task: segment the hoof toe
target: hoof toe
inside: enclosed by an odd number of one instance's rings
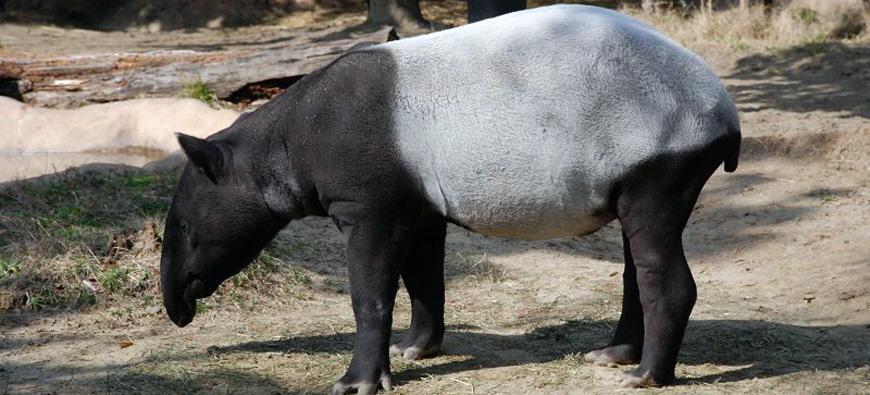
[[[364,382],[348,383],[341,381],[337,382],[332,388],[331,395],[343,395],[355,390],[356,394],[372,395],[377,393],[378,389],[381,388],[388,392],[392,391],[392,380],[390,376],[386,375],[382,375],[378,382]]]
[[[611,346],[591,351],[584,355],[584,360],[598,366],[615,367],[622,365],[633,364],[638,362],[639,358],[637,354],[635,346],[623,344],[619,345]]]
[[[404,358],[410,360],[415,360],[436,355],[440,352],[440,346],[432,346],[425,348],[414,346],[403,346],[400,344],[395,344],[390,347],[389,352],[392,355],[400,355]]]
[[[419,348],[415,347],[403,347],[398,344],[395,344],[390,347],[389,352],[390,355],[399,355],[406,358],[410,355],[412,356],[419,353]],[[412,357],[408,359],[413,359]]]
[[[589,363],[599,366],[606,366],[607,364],[603,359],[601,350],[594,350],[589,352],[584,355],[584,360]]]
[[[641,374],[636,370],[620,373],[617,379],[618,385],[628,388],[635,388],[658,387],[662,385],[662,384],[656,381],[649,372]]]

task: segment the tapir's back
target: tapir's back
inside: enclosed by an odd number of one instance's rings
[[[580,234],[593,231],[614,217],[607,210],[607,199],[614,183],[634,165],[662,152],[683,152],[702,147],[727,131],[721,119],[735,116],[732,104],[715,75],[695,56],[644,24],[616,12],[594,7],[565,5],[532,9],[442,32],[380,45],[390,53],[396,68],[392,122],[398,148],[406,165],[421,177],[429,200],[451,219],[486,234],[530,238],[545,238]]]

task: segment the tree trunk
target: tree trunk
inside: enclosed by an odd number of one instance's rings
[[[468,0],[468,22],[470,23],[512,12],[522,10],[526,8],[526,0]]]
[[[419,5],[419,0],[369,0],[369,9],[368,20],[370,23],[394,26],[395,27],[411,25],[415,27],[423,28],[427,28],[431,25],[422,15]]]

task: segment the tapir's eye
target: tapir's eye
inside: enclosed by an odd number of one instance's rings
[[[180,220],[179,225],[180,228],[183,235],[188,236],[189,232],[189,227],[187,221],[183,220]]]

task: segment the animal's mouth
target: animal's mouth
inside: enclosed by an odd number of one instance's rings
[[[178,302],[175,308],[167,308],[167,312],[173,323],[180,327],[184,327],[190,323],[194,318],[196,314],[196,298],[189,298],[186,296],[187,292],[185,294]]]
[[[213,294],[217,287],[209,286],[205,280],[195,274],[191,274],[188,279],[181,296],[178,304],[174,311],[169,311],[170,318],[178,327],[183,327],[192,322],[196,315],[197,299],[209,297]]]

